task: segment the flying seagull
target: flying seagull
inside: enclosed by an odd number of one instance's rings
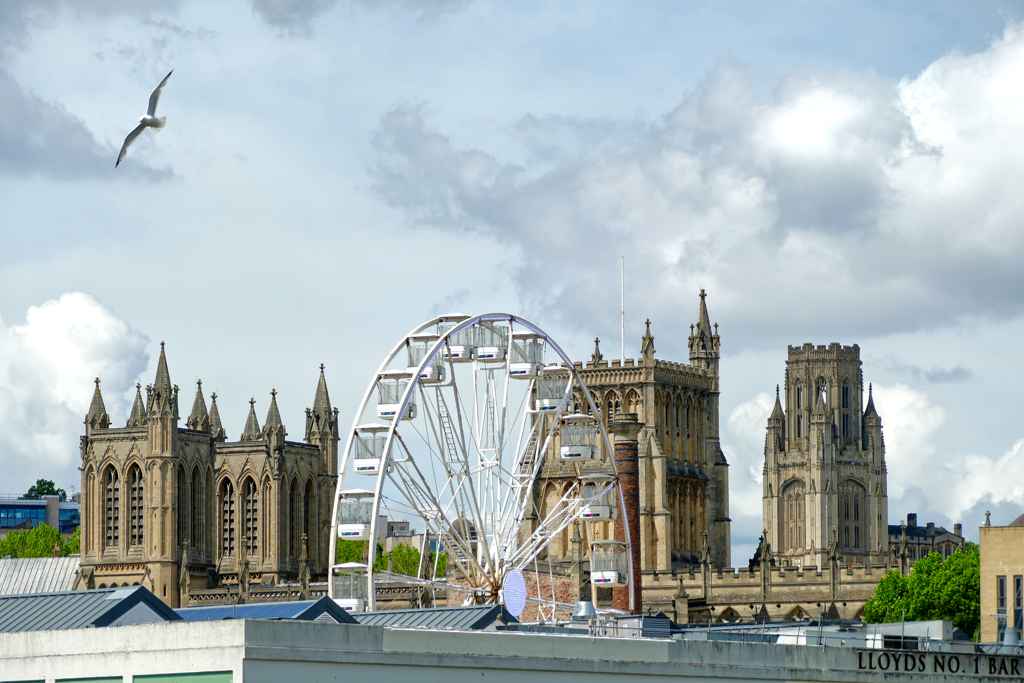
[[[166,122],[166,117],[155,117],[156,109],[163,89],[173,72],[173,68],[160,83],[150,96],[147,114],[140,117],[138,126],[127,135],[125,139],[116,163],[115,164],[115,169],[125,156],[129,147],[142,132],[145,128],[150,127],[156,132],[163,128]]]

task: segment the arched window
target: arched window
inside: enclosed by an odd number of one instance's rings
[[[303,533],[307,536],[308,546],[308,551],[311,558],[314,554],[316,522],[315,516],[316,510],[316,505],[315,492],[313,481],[309,480],[305,488],[304,497]]]
[[[842,387],[841,402],[842,408],[847,409],[850,407],[849,403],[850,389],[848,382],[847,384],[845,381]]]
[[[797,386],[795,394],[795,405],[796,409],[803,409],[803,391],[801,386]]]
[[[144,542],[144,481],[141,468],[137,465],[133,465],[129,471],[130,499],[130,546],[141,546]]]
[[[289,532],[290,540],[289,538],[290,554],[297,558],[299,555],[299,537],[301,533],[301,527],[300,520],[302,507],[299,492],[298,479],[293,479],[291,484],[289,498],[290,507]]]
[[[105,472],[103,479],[105,494],[104,518],[105,540],[104,547],[117,547],[119,542],[120,483],[118,473],[114,467],[110,465]]]
[[[177,545],[179,546],[186,541],[189,529],[188,492],[188,484],[184,467],[179,463],[176,471],[177,529]]]
[[[220,488],[219,497],[221,541],[221,556],[230,556],[234,554],[235,548],[235,503],[234,490],[230,481],[225,479]]]
[[[191,487],[192,513],[191,518],[191,547],[201,549],[205,548],[205,500],[201,472],[197,464],[192,470]]]
[[[780,525],[780,541],[783,551],[799,550],[805,548],[805,527],[804,520],[805,498],[806,487],[802,481],[792,481],[784,486],[780,493],[781,504]]]
[[[256,484],[252,478],[247,478],[242,484],[242,494],[244,533],[244,537],[248,554],[256,556],[258,548],[258,490]]]
[[[262,497],[262,506],[261,543],[264,554],[269,553],[270,547],[270,537],[269,533],[271,526],[271,514],[272,486],[270,478],[265,478],[263,486]]]

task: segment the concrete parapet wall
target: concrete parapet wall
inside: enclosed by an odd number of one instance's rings
[[[414,680],[418,683],[476,681],[489,678],[505,681],[567,681],[620,683],[625,680],[675,680],[897,682],[920,680],[921,672],[933,683],[1015,679],[998,671],[1021,670],[1021,658],[959,655],[956,674],[949,673],[949,656],[932,653],[901,653],[898,665],[893,665],[895,654],[849,648],[712,641],[682,641],[539,634],[402,629],[281,620],[241,620],[212,622],[178,622],[50,632],[0,634],[0,681],[133,676],[217,671],[230,672],[234,681],[252,683],[287,680]],[[944,656],[945,672],[937,671],[936,658]]]

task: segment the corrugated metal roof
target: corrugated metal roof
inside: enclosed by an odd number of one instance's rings
[[[143,587],[131,587],[0,596],[0,633],[5,632],[71,629],[107,625],[138,604],[144,603],[148,606],[154,620],[180,620],[179,616]]]
[[[80,565],[80,556],[54,558],[50,557],[38,558],[0,558],[0,596],[33,593],[64,591],[71,590]]]
[[[232,606],[219,606],[183,608],[175,610],[185,621],[213,621],[227,619],[287,619],[333,621],[337,623],[358,623],[351,615],[326,596],[317,600],[247,604]]]
[[[454,607],[427,609],[391,610],[353,614],[360,624],[368,625],[433,628],[450,629],[479,630],[491,625],[500,618],[502,610],[501,605],[482,605],[478,606]]]

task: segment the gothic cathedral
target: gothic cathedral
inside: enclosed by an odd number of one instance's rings
[[[252,583],[274,584],[297,580],[305,552],[313,576],[325,576],[332,494],[336,483],[338,446],[337,410],[331,407],[322,365],[312,409],[307,409],[305,443],[287,441],[274,391],[264,425],[260,427],[252,399],[246,426],[238,441],[228,441],[220,418],[214,393],[209,411],[199,383],[185,428],[179,428],[178,387],[171,384],[163,343],[154,383],[147,387],[144,403],[140,386],[126,427],[112,428],[102,400],[98,379],[81,443],[82,481],[81,573],[77,588],[143,585],[174,608],[182,591],[237,583],[243,571]]]
[[[641,567],[644,584],[644,605],[654,604],[661,610],[661,586],[666,585],[669,604],[678,585],[658,578],[699,564],[706,543],[712,567],[730,567],[730,530],[728,480],[728,465],[719,442],[719,375],[720,341],[716,325],[711,326],[704,293],[701,289],[697,324],[690,327],[688,364],[657,359],[649,320],[638,359],[605,360],[597,347],[590,362],[575,364],[605,424],[618,413],[635,413],[643,427],[639,435],[640,465]],[[534,506],[546,515],[576,481],[575,469],[558,456],[558,445],[553,443],[534,484]],[[548,557],[555,562],[570,560],[570,544],[567,529],[548,546]],[[580,526],[585,549],[592,541],[611,537],[611,522]],[[612,469],[602,445],[598,458],[583,465],[580,474],[609,473]],[[580,395],[574,397],[576,411],[590,412],[589,403]],[[535,515],[527,514],[528,529],[535,520]]]
[[[763,472],[763,516],[766,535],[776,561],[787,566],[823,567],[830,546],[846,561],[862,563],[888,546],[887,477],[881,420],[875,409],[869,385],[867,404],[862,408],[863,384],[859,346],[805,344],[801,347],[789,346],[785,380],[785,408],[777,390],[774,410],[768,419]]]

